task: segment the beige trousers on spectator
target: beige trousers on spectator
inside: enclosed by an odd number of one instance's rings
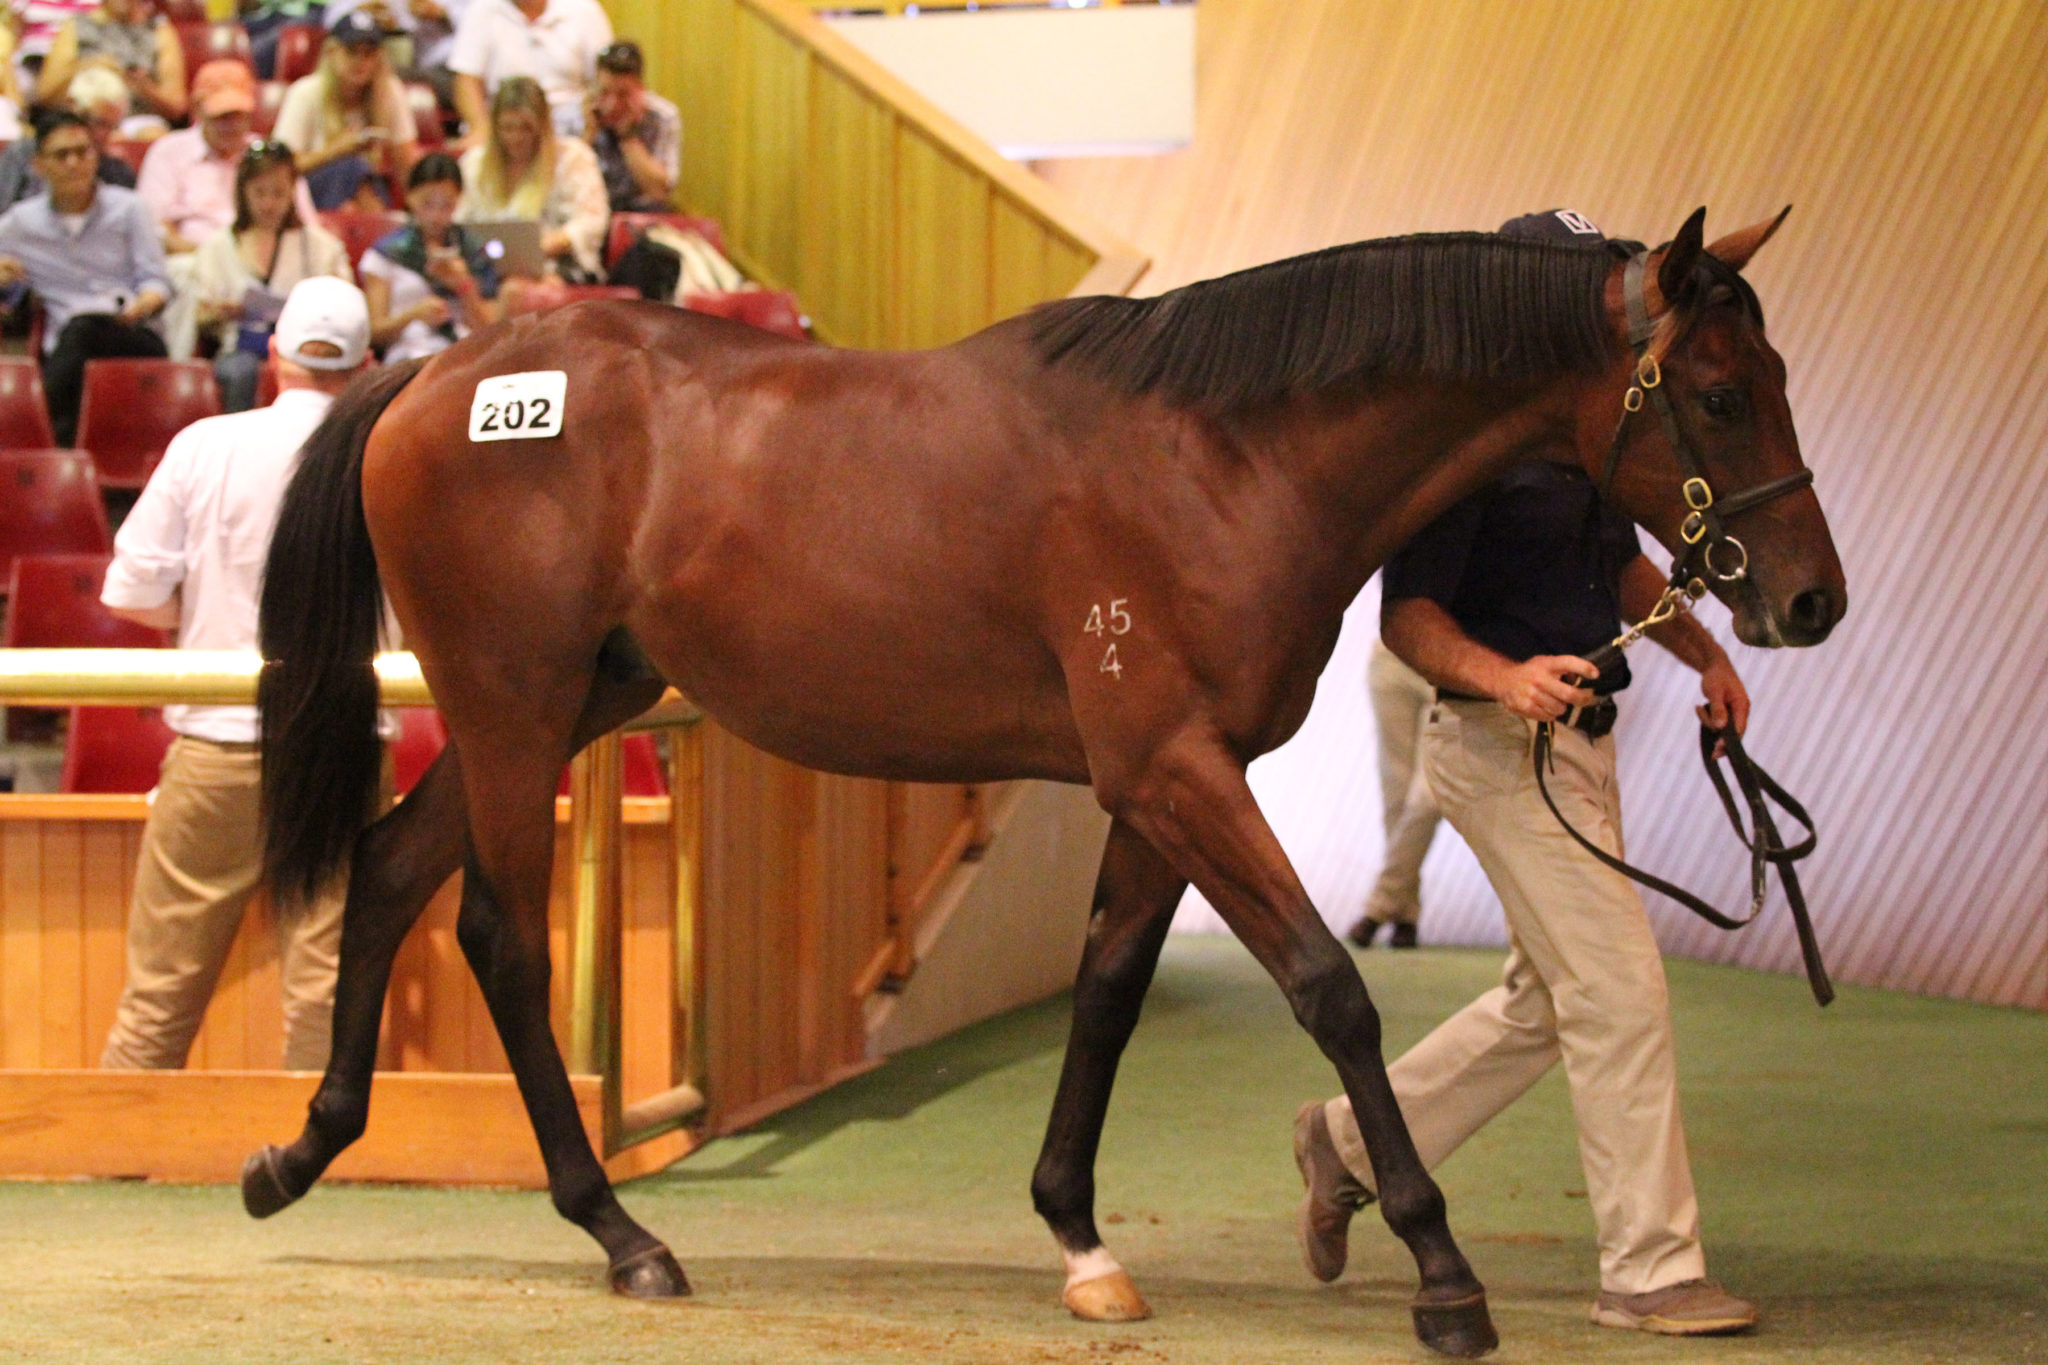
[[[1378,737],[1378,761],[1386,848],[1382,868],[1363,912],[1376,922],[1414,925],[1419,921],[1421,868],[1441,821],[1438,805],[1418,762],[1420,738],[1434,698],[1433,687],[1380,641],[1375,641],[1367,678]]]
[[[1512,946],[1500,984],[1444,1023],[1389,1067],[1390,1079],[1424,1165],[1433,1168],[1563,1058],[1576,1120],[1588,1195],[1596,1220],[1603,1290],[1632,1295],[1705,1275],[1697,1208],[1679,1105],[1667,991],[1661,958],[1634,885],[1576,846],[1543,804],[1530,765],[1533,726],[1490,702],[1437,703],[1425,732],[1423,765],[1445,815],[1472,848],[1502,902]],[[1550,789],[1567,817],[1590,838],[1620,855],[1621,815],[1611,736],[1594,743],[1577,731],[1559,730]],[[1369,1163],[1348,1100],[1338,1097],[1325,1110],[1337,1149],[1348,1167],[1371,1186]]]
[[[259,885],[262,859],[259,829],[260,761],[255,744],[225,744],[181,735],[167,753],[144,830],[127,927],[127,981],[100,1065],[120,1069],[183,1068],[249,901]],[[330,1050],[331,1020],[345,885],[340,882],[312,905],[278,912],[285,1038],[282,1066],[297,1071],[324,1071]]]

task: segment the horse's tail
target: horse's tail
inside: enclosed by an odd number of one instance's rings
[[[283,499],[265,570],[259,616],[260,647],[265,661],[256,695],[261,715],[261,790],[267,876],[288,902],[309,900],[346,863],[357,835],[371,818],[380,782],[381,754],[376,735],[379,688],[373,665],[384,611],[381,582],[364,512],[361,482],[364,453],[375,422],[426,361],[422,359],[370,371],[343,392],[306,444]]]

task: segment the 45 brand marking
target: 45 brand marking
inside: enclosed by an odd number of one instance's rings
[[[1129,633],[1133,626],[1133,618],[1126,608],[1129,598],[1111,599],[1106,608],[1100,603],[1092,605],[1083,628],[1083,632],[1100,636],[1121,636]],[[1116,643],[1112,641],[1107,644],[1105,655],[1098,667],[1098,672],[1110,674],[1120,682],[1123,669]]]

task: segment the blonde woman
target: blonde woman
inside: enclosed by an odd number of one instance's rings
[[[303,279],[327,274],[354,283],[345,245],[320,225],[300,222],[294,203],[297,176],[292,149],[279,141],[259,141],[248,148],[238,162],[235,185],[235,222],[201,244],[195,256],[193,287],[198,327],[217,336],[220,346],[213,364],[226,412],[238,412],[253,408],[260,370],[268,356],[272,324],[292,288]]]
[[[358,202],[358,194],[374,189],[377,176],[402,185],[419,155],[416,124],[405,99],[403,87],[384,53],[385,34],[370,11],[356,10],[342,15],[329,30],[318,70],[290,86],[280,110],[273,136],[292,147],[316,207],[323,210],[347,207],[383,208],[381,194],[371,203]]]
[[[492,99],[488,140],[464,153],[461,163],[468,190],[461,209],[463,222],[528,218],[542,227],[542,248],[554,272],[571,283],[602,279],[600,255],[609,220],[608,197],[596,155],[587,143],[555,133],[547,99],[539,84],[528,76],[507,77]]]
[[[152,17],[147,0],[105,0],[97,9],[66,22],[58,31],[38,78],[37,103],[51,106],[65,95],[73,77],[86,66],[104,65],[120,74],[130,90],[136,113],[152,113],[171,123],[181,122],[188,110],[188,91],[183,49],[171,24],[160,16]]]

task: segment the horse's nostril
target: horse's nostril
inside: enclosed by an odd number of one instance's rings
[[[1825,635],[1833,625],[1836,615],[1832,594],[1822,587],[1799,593],[1792,601],[1789,608],[1789,621],[1804,638],[1817,638]]]

